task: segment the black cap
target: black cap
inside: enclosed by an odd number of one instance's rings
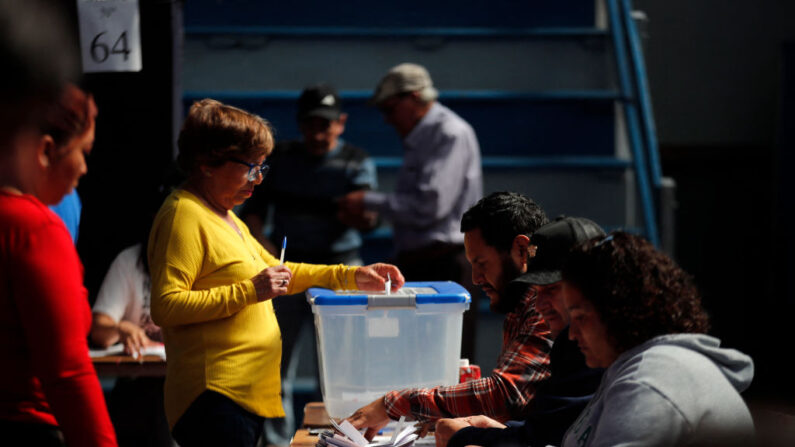
[[[537,247],[535,256],[529,260],[526,276],[531,283],[542,285],[550,284],[562,280],[561,269],[570,251],[574,248],[595,237],[605,236],[605,233],[599,225],[589,219],[573,217],[562,217],[542,227],[532,234],[530,244]]]
[[[318,117],[330,120],[338,120],[342,112],[340,99],[335,89],[330,84],[318,84],[304,89],[298,100],[298,105],[297,118],[299,122],[309,117]]]

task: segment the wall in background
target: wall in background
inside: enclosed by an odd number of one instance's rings
[[[795,39],[795,3],[781,0],[742,1],[738,0],[665,1],[637,0],[634,7],[647,13],[646,61],[665,175],[673,177],[678,183],[677,258],[682,266],[694,275],[713,319],[714,331],[728,345],[749,352],[756,360],[757,374],[749,393],[793,401],[795,387],[782,368],[783,347],[795,341],[788,321],[795,301],[790,284],[791,255],[782,248],[793,245],[788,226],[782,219],[792,207],[792,196],[783,190],[779,172],[786,173],[788,168],[776,163],[792,150],[792,138],[787,145],[778,136],[791,124],[782,119],[783,43]]]

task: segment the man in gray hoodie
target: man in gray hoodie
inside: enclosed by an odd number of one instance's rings
[[[562,446],[567,447],[629,445],[660,446],[689,445],[753,445],[754,429],[752,417],[740,394],[750,385],[754,370],[752,359],[739,351],[721,348],[719,340],[706,334],[709,328],[708,318],[701,305],[701,299],[691,278],[669,258],[640,237],[618,232],[601,239],[594,240],[571,253],[563,270],[564,301],[571,318],[570,339],[576,340],[588,366],[594,368],[607,368],[593,399],[566,433]]]

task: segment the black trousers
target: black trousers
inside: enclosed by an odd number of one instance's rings
[[[209,390],[202,393],[190,406],[175,424],[172,435],[181,447],[255,447],[262,433],[264,418],[256,415],[245,410],[224,395]]]

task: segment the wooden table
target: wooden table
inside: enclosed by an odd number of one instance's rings
[[[328,415],[322,402],[312,402],[305,405],[304,410],[303,426],[297,430],[290,443],[290,447],[314,447],[318,440],[318,436],[310,433],[310,429],[331,428]]]
[[[314,434],[319,429],[331,428],[329,421],[329,417],[322,402],[312,402],[305,405],[304,410],[304,418],[302,427],[297,430],[290,443],[290,447],[315,447],[318,440],[318,435]],[[423,444],[432,447],[435,443],[432,433],[417,441],[418,444]]]
[[[166,373],[166,361],[159,356],[149,355],[143,357],[143,361],[137,360],[128,355],[112,355],[100,357],[91,358],[98,376],[123,377],[165,377]]]

